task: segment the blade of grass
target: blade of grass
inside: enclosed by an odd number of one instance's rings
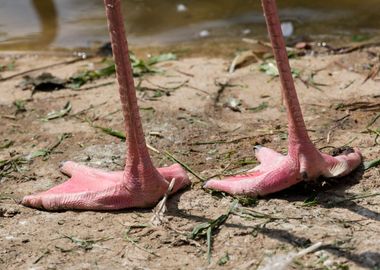
[[[190,173],[203,182],[207,180],[200,176],[196,173],[186,164],[180,161],[170,153],[167,151],[165,151],[164,154],[170,159],[175,162],[179,164],[184,168]]]
[[[72,106],[69,100],[62,109],[57,111],[53,111],[49,113],[48,113],[46,117],[41,120],[46,121],[47,121],[55,119],[64,117],[65,116],[71,111],[72,107]]]
[[[5,139],[3,144],[1,145],[0,146],[0,150],[3,149],[4,149],[8,148],[14,144],[14,141],[7,139]]]
[[[251,112],[256,113],[266,109],[267,107],[268,109],[268,103],[266,102],[262,102],[262,103],[255,107],[248,108],[245,110],[249,110]]]
[[[93,127],[94,127],[101,130],[103,132],[107,134],[120,139],[124,141],[126,140],[126,135],[122,132],[117,130],[111,129],[113,128],[104,127],[96,125],[93,125]]]
[[[363,163],[364,167],[364,170],[367,170],[371,168],[376,167],[380,165],[380,157],[379,159],[371,160],[373,161],[368,161]]]
[[[150,57],[147,61],[148,66],[149,65],[153,65],[156,64],[160,62],[176,60],[177,58],[177,56],[175,54],[171,53],[164,53],[159,55]]]
[[[29,160],[31,160],[37,157],[43,157],[43,160],[47,160],[49,157],[58,146],[62,143],[64,139],[70,138],[72,134],[70,133],[64,133],[58,137],[58,141],[56,143],[49,147],[45,149],[41,149],[34,152],[30,154],[26,157]]]
[[[126,140],[126,136],[123,132],[109,128],[103,127],[96,125],[89,121],[87,121],[89,124],[95,128],[99,129],[105,133],[123,140],[124,141]],[[193,171],[189,166],[179,160],[170,153],[166,151],[163,153],[170,159],[175,162],[179,164],[186,170],[197,178],[203,182],[206,181],[206,180]],[[159,150],[148,144],[146,144],[149,149],[159,154],[161,153]]]
[[[73,236],[63,235],[63,238],[67,238],[68,239],[77,246],[85,250],[91,250],[96,243],[101,242],[107,241],[114,238],[110,237],[108,238],[90,239],[81,239]]]
[[[208,262],[210,265],[211,261],[211,257],[212,253],[211,255],[212,243],[212,227],[210,226],[207,230],[207,256]]]
[[[380,113],[377,115],[368,123],[367,128],[368,128],[374,124],[380,117]]]
[[[223,214],[214,220],[208,222],[202,223],[194,227],[193,231],[190,233],[189,238],[191,239],[195,239],[198,237],[205,237],[206,235],[207,245],[207,253],[208,263],[212,262],[211,261],[212,249],[212,237],[215,232],[220,226],[224,224],[230,215],[234,211],[238,204],[238,200],[234,200],[228,210],[226,214]]]
[[[303,202],[302,206],[305,207],[310,207],[315,206],[319,204],[317,197],[312,197],[305,199]]]
[[[126,140],[126,135],[121,131],[115,130],[111,128],[104,127],[92,124],[90,121],[86,121],[93,127],[99,129],[103,132],[107,134],[120,139],[124,141]],[[146,144],[147,147],[154,152],[159,153],[161,152],[152,146],[148,144]]]

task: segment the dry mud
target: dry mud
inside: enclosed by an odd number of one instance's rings
[[[47,212],[24,207],[17,203],[25,195],[50,188],[66,179],[58,170],[61,160],[76,160],[95,167],[111,169],[123,169],[123,142],[91,126],[88,122],[122,131],[123,126],[115,77],[96,80],[84,86],[87,90],[74,91],[69,89],[47,92],[35,92],[31,99],[31,91],[17,87],[21,80],[19,76],[0,82],[0,144],[4,145],[11,140],[13,144],[0,150],[0,160],[26,155],[53,145],[63,133],[70,133],[48,156],[34,158],[31,163],[18,165],[18,170],[0,178],[0,269],[266,269],[269,260],[298,251],[318,242],[322,242],[320,249],[295,260],[289,269],[380,269],[380,197],[375,195],[380,192],[380,168],[360,169],[343,178],[331,180],[319,179],[318,183],[303,184],[258,200],[251,205],[238,208],[257,212],[250,216],[231,214],[225,223],[213,234],[211,263],[207,259],[207,243],[205,238],[189,239],[188,235],[196,225],[213,220],[226,212],[235,198],[203,190],[201,181],[192,175],[192,187],[169,198],[164,223],[157,227],[134,228],[129,226],[149,223],[153,214],[151,209],[110,212],[73,211]],[[147,142],[162,152],[168,151],[205,179],[214,175],[242,171],[254,167],[256,160],[253,154],[253,145],[261,144],[286,153],[287,143],[286,116],[281,99],[279,79],[270,77],[259,70],[259,64],[255,63],[227,74],[229,59],[199,57],[159,63],[160,73],[144,76],[142,80],[143,91],[138,92],[139,101]],[[363,82],[369,72],[368,65],[377,61],[380,49],[372,48],[343,55],[307,56],[291,60],[291,65],[301,71],[301,78],[295,80],[309,133],[316,146],[327,151],[347,144],[360,148],[366,161],[379,158],[380,148],[376,141],[376,133],[368,131],[368,126],[380,111],[380,83],[374,79]],[[14,61],[14,69],[0,73],[3,78],[27,70],[69,60],[68,56],[52,56],[40,54],[2,53],[0,58],[3,63]],[[79,70],[100,62],[101,58],[93,58],[74,63],[58,65],[28,74],[34,76],[46,71],[65,79]],[[72,110],[64,117],[48,121],[40,120],[50,112],[61,109],[68,101],[72,102]],[[173,163],[165,155],[151,152],[155,165],[162,166]],[[308,80],[313,72],[315,82],[325,84],[318,89],[302,82]],[[24,100],[26,112],[16,112],[15,100]],[[231,100],[242,101],[236,112],[229,107]],[[369,127],[375,131],[380,124],[380,119]]]

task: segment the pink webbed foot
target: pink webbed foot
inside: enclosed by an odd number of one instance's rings
[[[234,195],[261,196],[283,190],[303,180],[313,180],[322,175],[326,177],[337,177],[346,175],[360,165],[361,161],[361,154],[359,150],[355,149],[350,153],[334,157],[321,153],[315,149],[308,149],[303,154],[293,155],[289,154],[285,156],[268,148],[262,147],[258,147],[255,154],[261,164],[249,171],[245,174],[228,177],[222,180],[211,179],[203,187],[225,192]]]
[[[22,199],[22,204],[26,206],[48,210],[62,210],[67,209],[90,210],[115,210],[129,208],[141,208],[153,206],[167,191],[170,182],[175,178],[175,183],[171,193],[173,193],[181,189],[190,184],[190,180],[181,166],[177,164],[167,167],[157,169],[159,175],[149,174],[152,177],[156,177],[156,179],[144,179],[149,176],[140,175],[141,179],[124,179],[127,175],[124,171],[108,172],[98,169],[91,168],[71,161],[66,161],[60,169],[63,173],[72,177],[65,182],[47,191],[32,195],[26,196]],[[137,185],[132,183],[138,183]]]

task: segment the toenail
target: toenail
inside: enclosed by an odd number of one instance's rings
[[[301,172],[301,178],[303,181],[307,181],[309,179],[308,176],[307,172],[305,171],[303,172]]]
[[[259,150],[263,147],[260,145],[255,145],[254,148],[254,150],[258,151]]]

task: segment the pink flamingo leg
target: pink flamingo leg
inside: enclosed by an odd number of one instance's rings
[[[280,23],[275,0],[262,0],[267,25],[275,57],[279,71],[282,87],[282,92],[287,110],[289,143],[288,144],[289,153],[285,156],[267,148],[261,147],[256,150],[256,156],[261,164],[246,174],[229,177],[223,180],[210,179],[205,185],[206,188],[222,191],[235,195],[248,195],[253,196],[270,194],[284,189],[304,180],[313,180],[322,175],[326,177],[340,177],[348,174],[360,165],[362,158],[359,149],[354,148],[349,153],[334,157],[319,152],[312,143],[307,133],[300,106],[297,96],[285,46],[285,42],[282,35]]]
[[[72,177],[65,182],[42,193],[23,197],[22,204],[26,206],[51,210],[73,209],[90,210],[114,210],[128,208],[152,207],[167,191],[170,183],[174,178],[175,182],[172,192],[173,193],[190,184],[190,180],[182,167],[178,163],[168,167],[156,169],[153,165],[147,149],[138,108],[130,60],[128,54],[128,49],[121,10],[120,0],[104,0],[114,56],[121,103],[124,116],[127,141],[126,163],[124,171],[110,172],[92,168],[69,161],[63,164],[60,171]]]

